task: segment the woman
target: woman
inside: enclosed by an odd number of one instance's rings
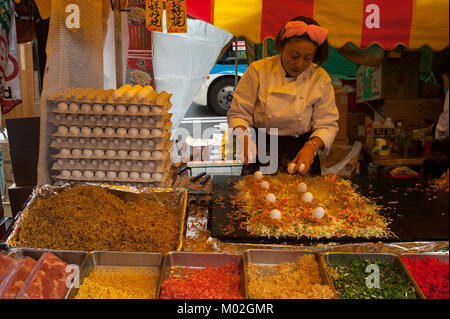
[[[234,94],[232,105],[227,114],[229,127],[233,129],[262,128],[278,128],[278,138],[279,162],[281,170],[286,170],[289,164],[294,163],[296,172],[300,169],[300,173],[304,174],[310,170],[312,174],[321,175],[320,164],[317,154],[319,150],[328,153],[338,131],[338,111],[335,103],[334,92],[330,78],[324,69],[319,66],[324,63],[328,56],[327,30],[319,26],[317,22],[312,19],[304,17],[297,17],[288,22],[279,32],[275,41],[275,47],[280,54],[257,61],[250,65],[240,80]],[[244,163],[248,164],[252,160],[252,155],[248,150],[253,144],[247,133],[244,137]],[[256,164],[252,164],[243,170],[249,173],[259,169],[260,163],[256,159]],[[268,133],[265,141],[270,142]]]

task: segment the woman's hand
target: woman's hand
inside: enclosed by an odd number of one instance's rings
[[[288,164],[291,165],[292,163],[296,164],[294,172],[298,171],[302,174],[306,174],[313,162],[316,154],[318,150],[322,149],[324,145],[323,141],[317,137],[313,137],[310,142],[305,143],[303,147],[297,154],[295,158]],[[304,165],[303,170],[298,170],[303,163]],[[311,145],[314,144],[315,146]]]
[[[247,132],[245,127],[240,126],[236,128],[243,130],[242,131],[243,135],[236,134],[238,135],[236,136],[242,136],[244,146],[243,153],[240,153],[240,150],[236,150],[240,156],[240,160],[246,165],[250,164],[251,163],[255,163],[257,154],[257,149],[256,145],[253,140],[249,137],[248,132]],[[242,145],[242,141],[241,139],[241,144],[239,145]]]

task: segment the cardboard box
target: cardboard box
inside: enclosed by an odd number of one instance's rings
[[[426,127],[438,122],[439,117],[443,110],[443,100],[438,98],[439,99],[399,99],[385,100],[385,112],[387,117],[391,117],[393,122],[401,121],[404,123],[404,127]]]
[[[348,99],[347,94],[337,94],[335,95],[336,105],[337,106],[339,113],[339,119],[338,121],[339,131],[335,139],[338,140],[346,139],[347,137],[347,128],[348,106]]]
[[[29,199],[32,194],[34,187],[35,186],[17,186],[14,184],[8,188],[9,198],[10,196],[11,212],[12,216],[14,219],[18,212],[22,211]]]
[[[356,78],[356,103],[381,99],[417,98],[419,95],[419,64],[422,53],[418,52],[406,52],[401,59],[393,59],[385,58],[383,63],[379,66],[375,67],[360,65],[357,67]]]

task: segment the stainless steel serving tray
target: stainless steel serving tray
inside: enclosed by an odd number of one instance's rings
[[[162,282],[170,277],[170,267],[178,266],[184,268],[206,268],[207,266],[220,267],[229,264],[234,264],[239,267],[240,279],[240,291],[242,296],[246,299],[245,287],[244,266],[241,254],[232,254],[210,253],[179,252],[172,252],[166,255],[158,288],[157,295],[159,299],[161,290],[160,292]]]
[[[330,252],[323,255],[324,260],[328,267],[332,266],[333,267],[344,267],[349,266],[353,259],[358,258],[369,261],[382,261],[390,264],[394,264],[398,268],[399,272],[405,274],[413,285],[415,289],[419,299],[426,299],[420,288],[411,275],[404,264],[398,256],[393,254],[379,253],[348,253]],[[331,284],[333,285],[333,289],[335,289],[333,281],[330,274]]]
[[[97,251],[87,254],[83,262],[80,267],[79,280],[80,285],[82,284],[84,279],[90,274],[94,266],[113,266],[136,267],[145,267],[156,268],[160,273],[164,259],[164,255],[155,253],[143,253]],[[72,299],[77,295],[79,288],[74,286],[67,292],[66,299]]]
[[[246,292],[246,296],[249,296],[248,286],[249,280],[249,275],[247,270],[250,263],[260,266],[275,266],[285,262],[293,263],[297,262],[302,256],[313,254],[318,262],[319,272],[323,285],[328,285],[332,290],[335,298],[337,296],[327,271],[320,258],[320,254],[314,251],[300,250],[295,250],[257,249],[249,249],[244,252],[245,280],[246,286],[245,285]]]
[[[140,189],[129,186],[117,186],[104,184],[84,183],[68,183],[62,186],[55,186],[45,185],[34,189],[31,198],[21,213],[16,216],[12,230],[7,239],[6,244],[9,249],[17,248],[40,249],[51,249],[51,247],[18,247],[13,244],[13,240],[20,226],[21,221],[29,212],[32,207],[36,205],[39,200],[62,192],[67,189],[82,185],[92,185],[105,188],[112,194],[127,202],[136,200],[139,196],[143,196],[148,199],[156,201],[166,206],[173,207],[179,215],[179,224],[180,232],[177,247],[173,250],[180,251],[182,247],[183,236],[185,229],[185,219],[187,204],[187,191],[183,188],[158,188],[148,187]]]

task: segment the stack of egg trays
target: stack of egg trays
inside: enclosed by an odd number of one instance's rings
[[[171,106],[169,99],[171,95],[163,91],[159,94],[155,94],[146,100],[128,99],[123,97],[116,99],[112,98],[113,90],[76,89],[70,88],[60,91],[49,97],[50,111],[49,123],[54,126],[54,132],[50,137],[50,146],[53,150],[52,177],[56,184],[63,184],[67,182],[94,182],[135,186],[167,187],[170,181],[169,173],[171,164],[169,151],[171,146],[169,130],[171,126],[169,110]]]

